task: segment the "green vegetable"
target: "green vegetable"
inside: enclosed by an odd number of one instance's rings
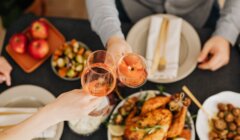
[[[68,58],[72,59],[74,56],[74,54],[72,52],[67,54]]]
[[[73,69],[69,69],[71,70],[68,70],[67,75],[68,77],[72,78],[76,76],[76,73]]]
[[[155,132],[157,130],[162,129],[164,128],[160,125],[156,125],[151,127],[140,128],[136,127],[131,130],[134,131],[138,131],[142,130],[146,132],[147,134],[151,134]]]
[[[58,58],[57,61],[57,66],[61,68],[64,67],[65,63],[63,58]]]
[[[157,87],[159,90],[162,95],[166,90],[164,86],[160,85],[157,86]]]
[[[76,56],[76,61],[79,63],[83,63],[84,59],[83,61],[83,56],[79,55]]]
[[[76,68],[75,70],[78,72],[81,72],[83,69],[83,65],[81,64],[79,64]]]
[[[65,49],[64,54],[67,55],[70,53],[72,53],[71,47],[70,49],[69,47]]]
[[[56,61],[52,61],[52,66],[56,67],[57,66],[57,62]]]

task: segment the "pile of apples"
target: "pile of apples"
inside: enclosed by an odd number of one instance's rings
[[[26,52],[30,54],[33,58],[38,59],[42,59],[48,54],[49,50],[49,45],[47,41],[46,40],[48,37],[48,27],[46,23],[44,21],[40,20],[35,20],[30,26],[28,31],[30,35],[30,36],[25,35],[27,34],[21,33],[17,33],[13,35],[10,39],[9,44],[12,49],[17,53],[22,54],[26,53]]]

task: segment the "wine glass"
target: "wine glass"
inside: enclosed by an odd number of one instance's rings
[[[88,57],[87,64],[85,68],[82,73],[81,79],[81,83],[83,88],[88,94],[102,98],[103,98],[102,102],[93,110],[86,116],[78,119],[79,120],[72,120],[68,123],[70,128],[75,132],[79,134],[85,135],[91,133],[97,129],[101,123],[105,113],[107,113],[107,112],[109,108],[109,101],[107,97],[107,95],[111,93],[114,89],[116,85],[116,70],[114,64],[114,60],[112,56],[108,53],[107,52],[102,50],[97,50],[99,51],[92,52]]]
[[[87,62],[87,65],[82,74],[81,78],[81,82],[83,89],[93,96],[97,96],[100,97],[105,96],[111,93],[114,89],[116,85],[116,70],[114,64],[114,60],[112,56],[108,53],[107,52],[102,50],[98,50],[89,55]]]
[[[141,56],[140,55],[133,53],[129,53],[125,55],[119,60],[117,68],[117,73],[119,81],[126,86],[130,87],[131,88],[136,88],[141,86],[146,82],[148,74],[145,59]]]

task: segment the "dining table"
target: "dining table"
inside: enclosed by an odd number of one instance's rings
[[[143,86],[135,89],[124,87],[119,87],[121,94],[125,97],[141,90],[149,90],[156,89],[160,85],[164,87],[166,92],[171,94],[181,92],[182,90],[182,86],[186,85],[191,90],[198,100],[202,103],[210,96],[223,91],[229,91],[240,92],[240,53],[237,45],[235,45],[231,47],[230,56],[229,64],[216,71],[202,70],[196,67],[196,69],[188,76],[182,80],[168,84],[160,84],[147,81]],[[11,73],[12,85],[9,87],[4,84],[0,84],[0,93],[9,88],[20,85],[36,85],[44,88],[50,91],[56,97],[62,93],[68,91],[81,88],[81,84],[80,81],[66,81],[55,75],[51,67],[51,62],[49,57],[41,66],[31,73],[25,73],[13,60],[8,54],[5,49],[10,37],[15,33],[23,31],[26,27],[30,25],[33,20],[40,18],[31,14],[24,14],[11,25],[7,30],[1,55],[7,59],[13,68]],[[99,37],[91,28],[90,22],[88,20],[53,17],[44,17],[47,19],[62,33],[67,40],[76,39],[87,44],[91,50],[100,50],[105,49]],[[97,131],[87,136],[82,136],[75,133],[68,127],[67,123],[65,123],[64,129],[61,140],[107,140],[107,126],[103,123]],[[214,30],[213,28],[195,28],[200,38],[202,46],[211,36]],[[122,23],[121,27],[125,35],[127,35],[129,31],[134,24],[130,23]],[[193,102],[189,108],[189,110],[192,116],[196,115],[199,109]]]

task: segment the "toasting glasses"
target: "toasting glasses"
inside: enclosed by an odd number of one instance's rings
[[[148,74],[146,68],[146,64],[144,58],[139,55],[133,53],[129,53],[123,56],[119,61],[117,67],[115,66],[114,61],[115,63],[113,56],[107,52],[103,50],[98,50],[89,55],[87,62],[87,65],[82,74],[81,78],[81,82],[83,89],[93,96],[103,97],[106,96],[112,92],[116,86],[117,77],[117,75],[120,82],[125,85],[132,88],[136,88],[142,85],[146,82],[147,76]],[[107,106],[106,104],[105,107]]]

